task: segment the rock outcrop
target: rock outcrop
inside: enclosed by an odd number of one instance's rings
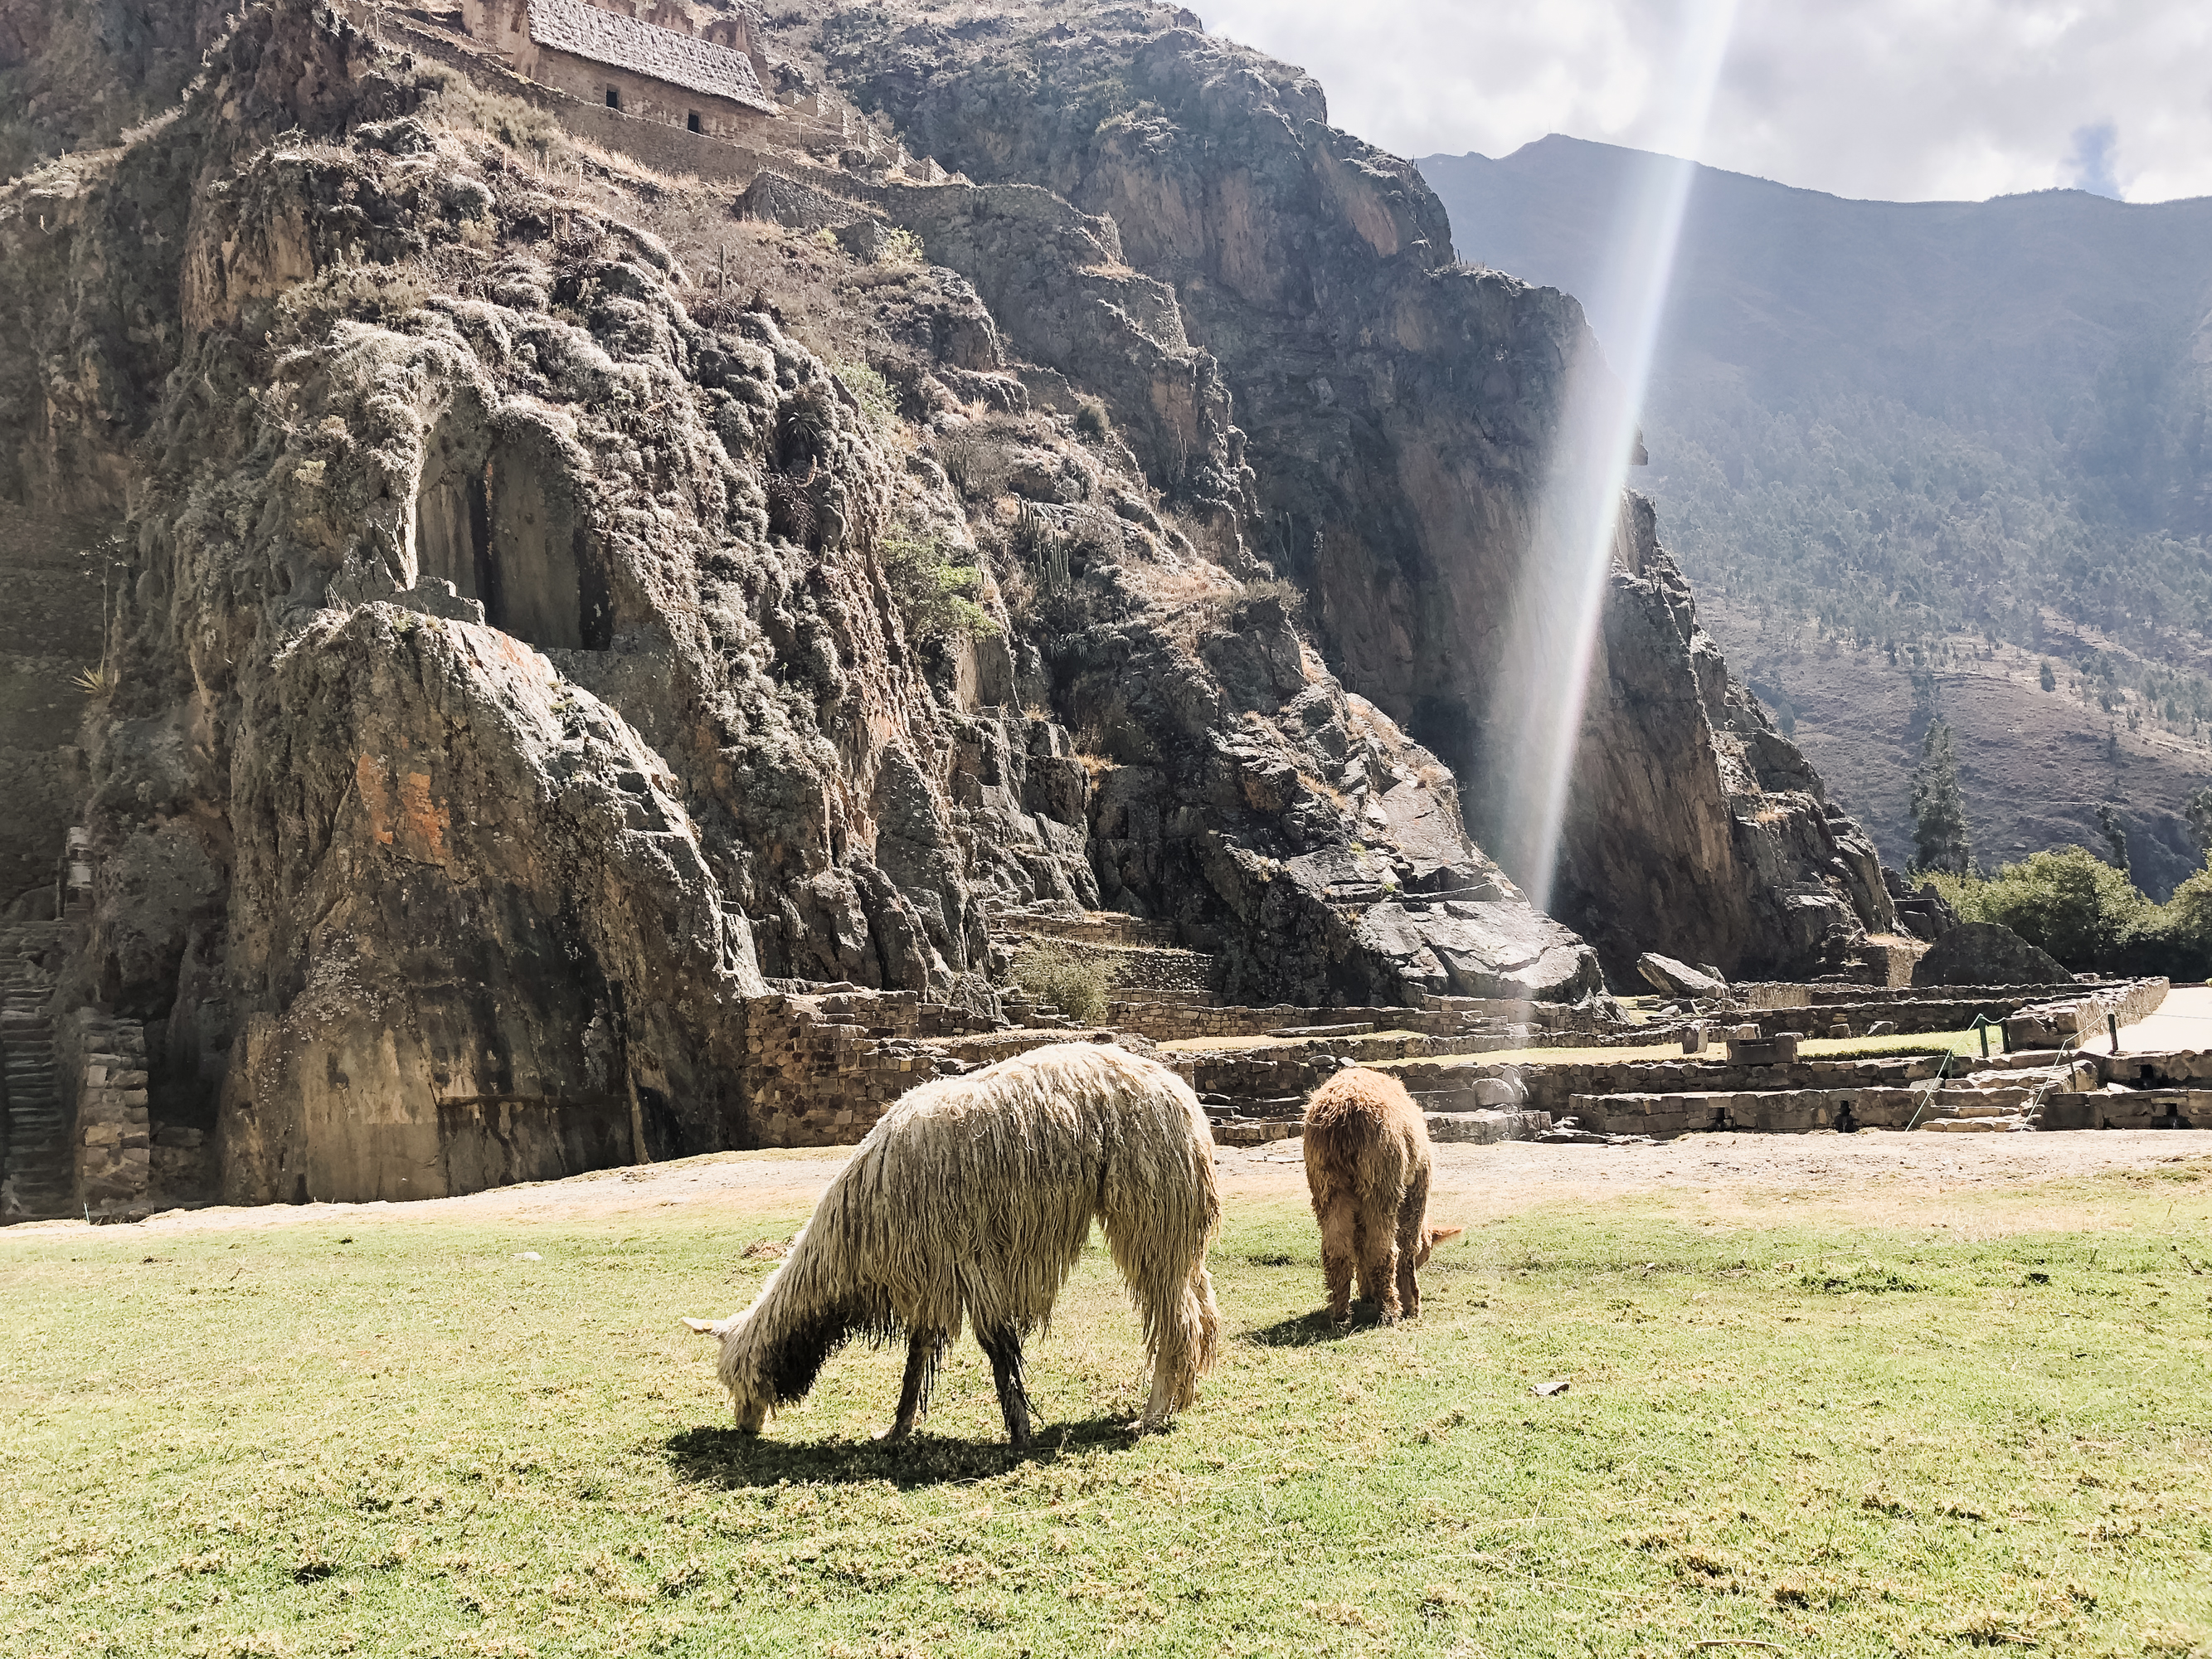
[[[1948,929],[1915,965],[1911,982],[1917,986],[1966,986],[2047,985],[2067,983],[2073,976],[2051,956],[2002,924],[1985,922],[1960,922]]]
[[[832,13],[799,82],[836,83],[963,173],[920,183],[870,150],[836,167],[795,149],[738,187],[672,179],[571,143],[495,57],[408,21],[420,58],[302,0],[258,0],[220,34],[221,6],[186,9],[131,48],[211,47],[184,100],[107,150],[52,161],[0,195],[0,487],[13,522],[64,526],[109,572],[98,638],[57,631],[40,696],[77,656],[102,662],[77,741],[49,718],[8,766],[76,811],[92,903],[53,1001],[143,1033],[153,1144],[214,1142],[231,1199],[414,1197],[750,1140],[769,981],[913,991],[994,1017],[988,915],[1042,905],[1106,906],[1173,929],[1234,1001],[1376,1007],[1436,994],[1578,1002],[1654,948],[1738,975],[1828,966],[1894,917],[1870,848],[1718,658],[1644,502],[1626,497],[1604,593],[1547,917],[1479,843],[1517,783],[1503,762],[1504,617],[1538,546],[1540,479],[1572,446],[1565,387],[1595,349],[1571,298],[1454,264],[1443,215],[1412,167],[1331,128],[1312,80],[1144,6],[946,27],[870,7]],[[36,40],[0,0],[0,33],[43,87],[88,37],[68,7]],[[46,109],[52,132],[111,132],[145,110],[89,84]],[[44,820],[14,858],[16,901],[33,908]]]
[[[1645,982],[1664,994],[1692,998],[1711,998],[1725,996],[1729,988],[1723,980],[1666,956],[1648,951],[1637,958],[1637,970]]]
[[[1255,480],[1255,550],[1308,592],[1322,653],[1346,685],[1389,714],[1454,769],[1478,841],[1498,828],[1515,790],[1506,629],[1527,561],[1539,555],[1540,492],[1568,434],[1562,408],[1571,374],[1595,350],[1575,300],[1455,263],[1445,213],[1413,167],[1328,125],[1322,91],[1310,76],[1199,30],[1187,13],[1131,7],[1066,20],[954,27],[854,9],[825,26],[828,70],[891,115],[914,143],[981,181],[1040,183],[1113,225],[1126,265],[1173,287],[1188,337],[1218,358]],[[1817,777],[1732,678],[1700,629],[1680,573],[1659,547],[1649,505],[1636,500],[1624,514],[1559,860],[1556,911],[1595,941],[1618,976],[1648,947],[1717,963],[1730,974],[1799,972],[1834,960],[1849,940],[1894,925],[1870,842],[1825,800]],[[998,313],[1017,343],[1042,329],[1015,295]]]
[[[1576,1000],[1601,988],[1591,948],[1528,902],[1467,835],[1454,773],[1382,705],[1347,690],[1246,538],[1260,490],[1219,358],[1193,341],[1174,289],[1127,264],[1112,223],[1029,185],[897,186],[828,172],[709,202],[562,147],[539,118],[297,0],[246,9],[179,109],[116,150],[52,164],[0,197],[0,266],[25,302],[0,315],[0,491],[120,532],[106,687],[86,722],[83,819],[94,904],[58,1000],[143,1026],[153,1123],[213,1126],[226,1195],[237,1200],[412,1196],[749,1140],[747,1011],[774,978],[844,981],[990,1006],[986,903],[1100,902],[1173,923],[1238,1000],[1377,1004],[1429,991]],[[803,188],[811,225],[778,223]]]

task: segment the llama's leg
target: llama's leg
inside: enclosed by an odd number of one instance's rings
[[[1382,1306],[1388,1301],[1383,1283],[1379,1276],[1380,1264],[1377,1255],[1377,1234],[1370,1217],[1362,1212],[1355,1226],[1354,1244],[1360,1299]]]
[[[910,1436],[918,1420],[926,1414],[936,1370],[945,1344],[942,1334],[924,1331],[911,1336],[896,1419],[885,1437],[896,1442]]]
[[[1201,1265],[1190,1274],[1158,1323],[1159,1340],[1154,1358],[1151,1389],[1140,1427],[1149,1431],[1166,1428],[1176,1411],[1195,1401],[1197,1376],[1211,1364],[1218,1337],[1218,1316],[1212,1297],[1210,1277]]]
[[[1423,1243],[1430,1178],[1425,1170],[1415,1176],[1401,1203],[1396,1225],[1396,1284],[1401,1310],[1406,1318],[1418,1317],[1420,1311],[1421,1300],[1416,1274]]]
[[[1323,1273],[1329,1316],[1334,1325],[1348,1324],[1352,1281],[1355,1272],[1356,1218],[1350,1198],[1340,1194],[1333,1196],[1317,1218],[1321,1231]]]
[[[1012,1446],[1018,1451],[1027,1449],[1030,1443],[1030,1403],[1024,1382],[1020,1336],[1012,1327],[988,1333],[979,1332],[979,1339],[991,1362],[997,1391]]]
[[[1366,1230],[1361,1264],[1362,1284],[1375,1286],[1370,1293],[1378,1304],[1382,1323],[1394,1325],[1401,1316],[1399,1273],[1401,1259],[1395,1233],[1395,1217],[1385,1217]]]

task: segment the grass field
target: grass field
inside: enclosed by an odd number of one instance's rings
[[[1882,1231],[1803,1224],[1778,1200],[1751,1227],[1719,1221],[1686,1199],[1538,1211],[1477,1229],[1431,1265],[1421,1322],[1332,1338],[1318,1322],[1316,1237],[1301,1211],[1275,1200],[1237,1207],[1212,1261],[1231,1340],[1199,1405],[1170,1434],[1133,1441],[1121,1427],[1142,1397],[1133,1326],[1103,1254],[1090,1253],[1034,1359],[1042,1445],[1027,1462],[1006,1451],[981,1356],[963,1341],[921,1443],[893,1452],[867,1439],[894,1403],[896,1356],[852,1351],[832,1363],[815,1398],[749,1444],[729,1432],[708,1346],[676,1322],[741,1305],[769,1264],[741,1251],[799,1216],[661,1210],[623,1224],[454,1224],[393,1211],[268,1228],[1,1236],[0,1653],[40,1655],[1423,1654],[2212,1654],[2212,1160],[2159,1172],[2064,1183],[2096,1227],[2060,1236],[2010,1233],[2000,1200],[1946,1202],[1939,1224]]]

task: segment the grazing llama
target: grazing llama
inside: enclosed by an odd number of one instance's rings
[[[1030,1404],[1023,1381],[1023,1339],[1046,1328],[1056,1297],[1097,1219],[1141,1319],[1152,1381],[1142,1425],[1158,1429],[1195,1398],[1196,1380],[1213,1360],[1219,1321],[1203,1259],[1220,1214],[1209,1128],[1193,1091],[1167,1067],[1115,1046],[1067,1042],[1032,1050],[971,1074],[931,1082],[897,1101],[864,1139],[747,1311],[719,1322],[685,1321],[695,1330],[720,1337],[720,1377],[732,1395],[738,1429],[757,1433],[773,1410],[805,1396],[830,1355],[854,1337],[880,1344],[903,1334],[908,1351],[891,1439],[905,1438],[925,1412],[937,1364],[968,1317],[990,1360],[1009,1435],[1017,1449],[1030,1443]]]
[[[1401,1082],[1375,1070],[1346,1067],[1328,1079],[1310,1097],[1304,1119],[1304,1156],[1312,1204],[1322,1236],[1324,1279],[1331,1321],[1340,1327],[1348,1322],[1351,1285],[1356,1265],[1362,1297],[1379,1304],[1385,1323],[1419,1314],[1420,1299],[1416,1273],[1439,1243],[1462,1234],[1462,1227],[1429,1227],[1425,1217],[1431,1170],[1431,1146],[1423,1115]]]

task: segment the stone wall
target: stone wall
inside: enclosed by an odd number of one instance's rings
[[[1207,1105],[1234,1105],[1243,1116],[1286,1121],[1302,1116],[1305,1097],[1338,1068],[1334,1057],[1311,1050],[1263,1050],[1249,1053],[1162,1057],[1196,1091]]]
[[[1902,1087],[1759,1091],[1701,1091],[1669,1094],[1638,1093],[1570,1097],[1568,1109],[1577,1127],[1607,1134],[1643,1134],[1663,1138],[1686,1133],[1729,1130],[1765,1133],[1799,1133],[1851,1127],[1906,1128],[1924,1105],[1924,1091]]]
[[[1899,1088],[1935,1077],[1942,1062],[1936,1056],[1908,1056],[1893,1059],[1799,1061],[1773,1066],[1735,1065],[1723,1060],[1606,1061],[1538,1066],[1410,1064],[1394,1069],[1416,1097],[1474,1091],[1486,1078],[1518,1084],[1529,1107],[1565,1115],[1573,1097],[1637,1093],[1766,1092],[1831,1088]]]
[[[2054,1048],[2070,1039],[2087,1041],[2106,1028],[2109,1018],[2124,1026],[2147,1017],[2162,1005],[2171,983],[2160,978],[2124,982],[2096,988],[2070,997],[2027,1006],[2003,1021],[2008,1048]]]
[[[777,117],[714,95],[689,90],[659,80],[548,47],[538,50],[533,78],[586,104],[594,103],[634,118],[717,139],[750,138],[774,143]],[[616,106],[606,104],[605,94],[611,87],[621,101]],[[695,114],[701,122],[699,129],[689,128],[688,119]]]
[[[1216,1007],[1131,1000],[1109,1003],[1107,1023],[1160,1042],[1255,1037],[1285,1031],[1364,1025],[1373,1030],[1413,1031],[1426,1036],[1455,1038],[1481,1036],[1523,1040],[1547,1027],[1564,1030],[1573,1012],[1565,1006],[1504,1000],[1431,998],[1425,1006],[1347,1007],[1314,1008],[1294,1006]]]
[[[1889,987],[1875,987],[1856,983],[1752,982],[1731,987],[1729,1000],[1738,1007],[1756,1011],[1783,1010],[1853,1005],[1896,1006],[1923,1001],[2003,1001],[2016,1007],[2035,1000],[2080,994],[2086,988],[2078,981],[2053,985]]]
[[[1059,939],[1079,943],[1127,947],[1139,946],[1173,947],[1178,943],[1176,927],[1170,923],[1154,921],[1109,910],[1061,914],[1040,908],[994,911],[988,918],[992,931],[1018,937]]]
[[[963,1068],[951,1056],[917,1039],[923,1016],[914,993],[854,993],[828,996],[778,995],[748,1002],[744,1084],[754,1145],[769,1148],[857,1144],[898,1097],[936,1076]]]
[[[140,1024],[80,1008],[58,1022],[53,1042],[64,1108],[70,1117],[70,1141],[75,1165],[75,1198],[79,1212],[94,1218],[143,1214],[150,1208],[152,1148],[145,1035]]]

